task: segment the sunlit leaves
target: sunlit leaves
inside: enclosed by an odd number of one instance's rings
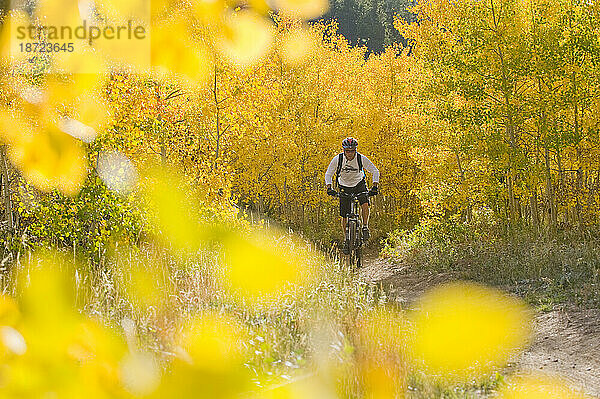
[[[453,283],[434,289],[422,298],[412,320],[414,324],[414,341],[410,343],[416,359],[423,362],[428,372],[437,375],[453,378],[469,378],[474,375],[483,375],[495,367],[502,366],[507,360],[509,356],[528,342],[530,331],[530,317],[526,307],[518,300],[491,289],[472,283]]]

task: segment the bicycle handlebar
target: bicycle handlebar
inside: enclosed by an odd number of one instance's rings
[[[335,197],[341,198],[342,197],[356,198],[357,197],[360,195],[365,194],[368,196],[372,196],[369,191],[365,191],[357,193],[352,193],[348,194],[346,193],[338,192]]]

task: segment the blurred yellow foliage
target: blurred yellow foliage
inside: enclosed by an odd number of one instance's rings
[[[275,235],[259,231],[246,235],[232,233],[224,238],[224,263],[225,285],[234,292],[239,292],[248,299],[255,301],[265,300],[269,301],[274,300],[282,293],[290,289],[293,284],[301,284],[307,281],[310,275],[308,268],[307,258],[301,246],[289,246],[287,242],[278,241]]]
[[[226,4],[224,0],[195,0],[191,3],[195,14],[201,22],[205,25],[209,25],[218,24],[223,22],[223,16],[226,9]]]
[[[177,357],[173,362],[171,372],[165,376],[163,384],[155,393],[156,398],[172,397],[185,398],[228,398],[250,389],[250,375],[243,366],[242,343],[245,337],[244,330],[236,321],[224,315],[209,311],[188,323],[180,336]]]
[[[130,302],[141,308],[146,308],[152,306],[160,309],[167,308],[169,301],[169,296],[174,294],[172,282],[170,280],[170,268],[158,259],[140,259],[131,266],[128,260],[117,257],[116,262],[115,274],[125,295]]]
[[[134,19],[135,20],[147,19],[150,15],[150,9],[151,5],[155,1],[139,0],[95,0],[94,3],[97,11],[111,19],[122,20]]]
[[[120,367],[120,374],[125,388],[136,396],[146,396],[154,392],[158,387],[160,383],[161,371],[153,354],[146,352],[134,352],[127,355],[122,361]]]
[[[35,14],[39,21],[38,26],[49,27],[54,28],[61,32],[62,27],[69,27],[72,31],[77,27],[82,25],[83,21],[83,17],[80,11],[79,2],[68,0],[39,0],[36,5]],[[51,41],[53,43],[64,44],[72,42],[72,38],[57,33],[56,38],[53,34]],[[36,41],[48,40],[48,38],[38,38],[36,32],[34,37],[29,40]]]
[[[295,17],[307,20],[315,19],[321,16],[327,12],[329,8],[329,2],[326,0],[274,0],[275,9],[276,8]]]
[[[165,244],[181,251],[192,253],[200,248],[207,239],[211,238],[212,231],[208,225],[201,224],[199,218],[200,214],[197,201],[186,188],[185,180],[179,175],[171,170],[149,167],[140,182],[140,187],[143,198],[148,202],[153,224],[159,229]]]
[[[96,398],[123,397],[124,392],[119,378],[118,363],[124,355],[126,347],[122,340],[95,320],[80,315],[75,306],[74,297],[73,270],[71,262],[54,253],[39,253],[19,271],[18,285],[23,296],[19,299],[22,315],[14,329],[3,325],[0,329],[0,338],[4,347],[11,350],[13,356],[4,356],[0,384],[4,397],[46,397],[54,395],[63,398],[91,397]]]
[[[19,63],[23,61],[28,57],[27,53],[20,50],[19,44],[22,41],[16,40],[17,34],[17,28],[21,26],[27,26],[31,23],[29,17],[25,12],[21,11],[11,10],[6,16],[3,21],[2,28],[0,32],[0,59],[2,63],[8,62],[13,63]]]
[[[33,184],[40,189],[46,191],[57,189],[67,195],[73,195],[78,193],[86,176],[86,154],[80,142],[76,139],[61,131],[57,125],[49,120],[44,127],[33,126],[26,121],[13,116],[3,110],[0,114],[0,135],[9,145],[8,154],[12,162],[21,169],[24,176]]]
[[[190,38],[186,25],[182,22],[175,23],[170,22],[156,25],[152,28],[151,43],[151,65],[161,78],[172,74],[178,74],[186,80],[193,82],[195,84],[201,84],[206,82],[212,69],[213,61],[213,57],[205,45],[197,41],[193,42]]]
[[[525,305],[516,298],[510,297],[496,290],[473,283],[449,283],[434,289],[425,295],[419,302],[411,320],[414,328],[414,336],[411,349],[416,360],[423,363],[429,373],[446,377],[466,380],[487,374],[495,367],[503,366],[513,352],[527,344],[530,334],[530,313]]]
[[[18,307],[14,299],[8,296],[4,295],[0,295],[0,325],[14,325],[19,317],[19,312]]]
[[[290,383],[286,383],[279,386],[272,387],[268,387],[257,395],[251,397],[254,399],[304,399],[309,398],[332,399],[338,399],[339,397],[333,390],[331,384],[323,375],[314,374],[300,377]]]
[[[296,28],[284,34],[281,44],[281,53],[286,63],[293,65],[298,65],[307,60],[315,49],[316,47],[314,37],[305,29]]]
[[[243,66],[248,66],[260,60],[270,49],[273,39],[274,33],[272,25],[264,18],[254,12],[248,11],[240,11],[229,14],[225,20],[225,24],[222,35],[217,41],[217,45],[221,52],[234,63]]]
[[[579,398],[583,399],[585,396],[581,393],[573,390],[563,381],[554,377],[539,375],[531,375],[529,376],[521,377],[511,382],[499,392],[497,397],[500,399],[575,399]]]
[[[207,312],[189,322],[182,334],[182,341],[180,345],[186,355],[184,359],[199,368],[211,372],[223,373],[240,366],[243,362],[242,349],[242,342],[244,338],[244,331],[241,325],[233,319],[217,313]]]

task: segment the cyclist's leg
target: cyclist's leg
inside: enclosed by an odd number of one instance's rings
[[[368,227],[369,216],[370,214],[369,203],[367,202],[361,205],[362,222],[364,227]]]
[[[369,201],[368,196],[366,193],[358,196],[358,198],[361,208],[362,223],[364,227],[368,227],[369,215]],[[363,193],[367,191],[366,181],[363,179],[356,187],[355,189],[357,193]]]
[[[369,201],[367,193],[357,196],[361,207],[362,225],[362,233],[364,240],[368,240],[370,237],[370,233],[368,228],[369,216]],[[367,191],[366,181],[363,179],[357,186],[357,192],[363,193]]]
[[[350,212],[350,202],[349,198],[344,197],[340,197],[339,208],[339,214],[341,218],[342,236],[344,241],[343,248],[343,252],[346,253],[348,248],[348,240],[349,238],[347,232],[347,219],[346,215]],[[344,191],[346,188],[340,185],[340,191]]]

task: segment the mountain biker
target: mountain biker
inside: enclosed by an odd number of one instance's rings
[[[342,141],[343,153],[336,155],[331,161],[325,174],[325,180],[328,195],[336,196],[337,192],[332,187],[332,179],[335,172],[337,171],[336,181],[339,188],[340,192],[347,194],[356,193],[364,193],[358,196],[359,204],[360,202],[363,225],[363,236],[367,241],[370,235],[368,227],[369,215],[369,203],[368,196],[378,195],[378,187],[380,172],[367,157],[357,152],[358,141],[352,137],[348,137]],[[345,237],[343,251],[346,255],[349,251],[349,238],[346,231],[347,218],[346,216],[350,209],[350,199],[345,196],[340,196],[339,214],[342,218],[342,228]],[[367,188],[365,174],[363,168],[372,173],[372,188],[367,193]]]

